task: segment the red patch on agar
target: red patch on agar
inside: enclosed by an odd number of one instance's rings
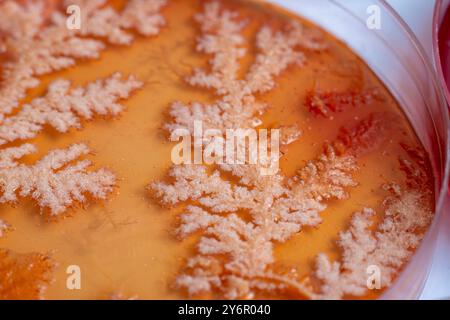
[[[55,266],[49,256],[37,253],[23,254],[17,254],[5,249],[0,249],[0,300],[30,300],[43,299],[43,294],[46,288],[50,283],[52,279],[52,272]]]
[[[350,108],[367,105],[374,100],[383,100],[379,93],[375,90],[368,91],[364,93],[357,91],[350,91],[342,92],[328,91],[322,92],[313,90],[308,93],[305,100],[305,104],[309,112],[317,116],[321,116],[327,118],[331,117],[331,114],[342,112]]]

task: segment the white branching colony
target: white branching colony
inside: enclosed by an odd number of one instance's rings
[[[101,38],[112,44],[129,45],[134,38],[130,30],[146,36],[156,35],[165,22],[159,11],[165,4],[166,0],[129,0],[121,13],[106,5],[107,0],[77,0],[61,1],[61,11],[51,7],[47,0],[25,1],[6,0],[0,2],[0,51],[2,62],[0,88],[0,146],[14,141],[34,138],[46,125],[51,126],[60,132],[66,132],[71,128],[80,128],[82,120],[90,120],[97,116],[116,116],[124,109],[119,100],[128,98],[132,92],[141,87],[142,83],[133,77],[124,78],[118,73],[106,79],[92,82],[83,87],[73,88],[68,80],[60,79],[51,83],[45,96],[37,98],[28,104],[20,105],[28,90],[40,84],[39,76],[74,66],[78,59],[98,59],[100,51],[107,47]],[[106,168],[90,172],[91,161],[78,159],[90,152],[85,144],[75,144],[65,149],[52,150],[32,166],[19,163],[21,158],[37,150],[32,144],[24,144],[20,146],[0,149],[0,204],[17,202],[19,197],[32,197],[42,209],[47,209],[51,215],[59,215],[75,205],[87,203],[88,198],[105,199],[115,186],[116,176]],[[0,296],[12,298],[40,299],[52,278],[53,263],[47,255],[33,254],[17,257],[0,248],[1,289]],[[66,26],[65,7],[76,4],[82,9],[81,30],[69,30]],[[12,228],[0,218],[0,238]],[[19,107],[18,111],[11,115]]]
[[[419,232],[428,226],[431,221],[433,215],[431,210],[427,210],[423,203],[422,195],[414,191],[404,191],[388,199],[383,221],[378,225],[376,233],[369,230],[374,224],[372,219],[376,213],[371,209],[366,208],[361,212],[355,213],[352,219],[350,227],[347,231],[341,233],[338,243],[343,252],[342,262],[332,262],[324,255],[318,255],[317,260],[316,276],[322,281],[321,293],[315,296],[327,299],[340,299],[347,295],[354,296],[362,296],[368,293],[367,282],[368,277],[367,268],[371,266],[377,266],[380,271],[380,288],[386,288],[391,284],[402,265],[412,256],[414,250],[419,244],[423,236],[423,232]]]
[[[119,99],[124,99],[128,98],[131,92],[141,87],[142,83],[133,77],[122,79],[121,75],[117,73],[106,79],[94,81],[85,87],[70,88],[70,81],[66,80],[61,80],[55,81],[49,86],[47,94],[34,100],[29,104],[23,105],[20,111],[15,115],[4,119],[0,126],[0,145],[13,141],[33,138],[42,130],[44,125],[50,125],[60,132],[65,133],[71,128],[78,128],[81,126],[80,119],[91,120],[95,115],[106,116],[115,116],[123,111],[123,106],[117,103]]]
[[[344,199],[348,196],[345,189],[356,185],[350,174],[357,168],[351,155],[337,156],[330,145],[322,156],[311,162],[290,180],[278,174],[271,176],[261,176],[258,166],[242,165],[222,165],[210,175],[204,166],[174,166],[170,173],[174,183],[153,183],[152,188],[165,205],[175,205],[185,201],[196,201],[200,205],[190,205],[181,217],[180,236],[184,237],[199,231],[203,232],[198,247],[198,254],[188,261],[185,273],[178,277],[177,284],[194,294],[219,290],[228,298],[252,297],[255,290],[269,290],[285,287],[291,287],[309,295],[301,284],[272,270],[274,243],[286,241],[305,226],[317,226],[321,221],[319,213],[325,209],[327,199]],[[201,25],[203,36],[199,39],[198,50],[213,55],[211,75],[199,69],[187,80],[190,84],[214,89],[221,98],[211,106],[198,103],[187,105],[177,103],[172,106],[171,114],[176,121],[168,125],[168,129],[186,128],[192,130],[193,120],[200,120],[208,127],[224,129],[229,128],[252,128],[260,122],[255,117],[264,110],[265,106],[256,101],[255,94],[269,91],[275,87],[274,77],[293,64],[302,65],[304,58],[302,48],[318,50],[326,46],[314,38],[315,34],[296,23],[291,24],[286,32],[275,32],[264,26],[257,35],[258,54],[245,79],[238,79],[239,60],[246,52],[242,47],[245,40],[240,33],[244,25],[238,21],[235,13],[221,9],[218,1],[206,4],[204,13],[197,16],[197,20]],[[237,184],[232,183],[221,176],[226,171],[239,180]],[[251,218],[248,222],[242,217],[241,212],[247,212]]]
[[[18,163],[17,160],[36,151],[35,147],[30,144],[25,144],[19,147],[8,148],[0,151],[0,188],[1,194],[0,203],[13,203],[18,200],[17,196],[25,197],[30,196],[43,208],[49,208],[52,215],[60,214],[75,203],[83,203],[87,200],[84,194],[88,193],[97,199],[105,199],[108,193],[112,191],[116,179],[113,173],[105,169],[88,173],[87,168],[92,165],[88,159],[72,163],[81,156],[89,153],[88,147],[83,144],[72,145],[66,149],[53,150],[34,165],[26,165]]]
[[[130,44],[133,39],[133,35],[125,30],[133,29],[144,35],[154,35],[165,22],[159,12],[166,0],[130,0],[123,12],[118,13],[109,6],[105,6],[106,0],[87,0],[67,1],[66,6],[72,4],[78,4],[82,10],[81,30],[69,30],[66,26],[67,16],[63,13],[56,11],[51,14],[48,21],[44,20],[45,0],[35,1],[22,5],[15,1],[7,0],[0,3],[0,32],[5,40],[2,46],[8,55],[9,59],[3,66],[2,83],[0,90],[0,120],[18,106],[20,99],[25,98],[26,90],[37,86],[39,82],[38,76],[75,65],[76,59],[83,58],[93,59],[99,57],[99,52],[105,48],[104,42],[98,39],[88,38],[93,36],[106,38],[112,44]]]
[[[301,66],[305,58],[300,48],[319,50],[325,47],[316,33],[297,23],[291,23],[285,32],[274,32],[268,27],[263,27],[259,32],[257,38],[258,53],[254,63],[244,79],[239,79],[238,75],[240,67],[239,59],[246,55],[245,39],[240,33],[246,23],[239,22],[235,13],[231,11],[222,11],[218,2],[211,2],[206,4],[205,12],[196,16],[196,21],[200,23],[202,34],[198,41],[197,50],[204,53],[212,55],[211,63],[212,69],[210,73],[198,68],[187,80],[191,85],[214,89],[221,98],[210,105],[195,102],[189,105],[178,102],[173,104],[170,113],[175,122],[166,125],[167,129],[171,131],[180,128],[185,128],[193,132],[194,121],[202,121],[205,129],[217,129],[222,130],[240,128],[252,128],[262,123],[258,118],[258,114],[262,113],[267,106],[255,100],[255,94],[267,92],[275,87],[274,77],[278,75],[289,66],[295,64]]]
[[[62,79],[54,81],[49,85],[46,95],[35,99],[30,103],[20,106],[20,100],[25,97],[28,89],[38,86],[40,82],[39,76],[75,65],[78,58],[98,59],[100,51],[106,47],[101,38],[112,44],[129,45],[134,37],[130,30],[148,36],[157,34],[165,22],[159,11],[166,4],[166,0],[129,0],[121,13],[106,4],[107,0],[89,0],[63,1],[61,10],[70,5],[79,5],[82,14],[80,30],[69,30],[66,25],[67,16],[65,12],[52,8],[48,13],[48,4],[46,0],[20,2],[7,0],[0,3],[0,21],[1,49],[6,61],[2,66],[2,79],[0,89],[0,146],[14,141],[34,138],[48,125],[63,133],[72,128],[81,128],[81,120],[90,120],[97,116],[116,116],[123,110],[123,106],[119,104],[119,100],[128,98],[132,92],[144,85],[132,76],[124,78],[118,73],[106,79],[94,81],[83,87],[72,88],[69,81]],[[73,165],[69,164],[82,155],[88,153],[87,147],[81,143],[65,149],[52,151],[35,165],[27,166],[16,162],[23,156],[36,151],[32,145],[26,144],[18,147],[0,150],[0,203],[16,202],[18,195],[25,197],[29,196],[35,199],[41,208],[48,208],[52,215],[60,214],[73,204],[86,202],[85,193],[96,199],[105,199],[115,183],[115,176],[105,168],[89,174],[86,170],[90,165],[89,161],[79,161]],[[17,107],[21,107],[15,114],[9,115]]]
[[[376,264],[381,270],[381,286],[387,288],[418,245],[432,217],[430,201],[431,193],[423,192],[415,181],[426,179],[427,173],[422,170],[426,156],[402,160],[401,165],[409,180],[404,191],[394,184],[386,188],[390,193],[385,202],[381,222],[375,225],[375,210],[368,208],[354,214],[348,230],[339,234],[338,245],[342,252],[342,261],[332,261],[324,254],[318,255],[314,276],[317,281],[315,285],[275,268],[274,246],[285,242],[305,228],[319,226],[322,221],[321,214],[327,207],[330,200],[347,200],[349,189],[358,186],[352,175],[358,170],[357,157],[381,141],[373,136],[381,135],[377,121],[369,118],[360,129],[350,131],[343,139],[324,146],[324,153],[310,161],[291,178],[281,174],[261,175],[261,165],[181,165],[172,167],[169,173],[170,181],[151,183],[151,189],[164,206],[186,205],[177,233],[182,239],[198,234],[197,253],[189,259],[175,283],[193,295],[219,293],[227,298],[252,298],[259,292],[290,291],[301,297],[338,299],[366,294],[367,266]],[[75,65],[78,59],[96,59],[107,44],[130,45],[134,38],[134,32],[147,36],[155,35],[166,22],[160,13],[167,0],[129,0],[120,13],[107,5],[107,0],[62,0],[63,6],[76,5],[81,7],[82,21],[80,30],[69,30],[66,26],[67,15],[59,10],[46,11],[46,0],[20,2],[7,0],[0,2],[0,50],[3,62],[0,89],[0,163],[0,203],[14,204],[22,197],[29,197],[52,215],[59,215],[71,207],[86,203],[89,198],[106,199],[116,184],[116,176],[107,169],[89,170],[92,163],[81,158],[91,153],[85,144],[75,144],[67,148],[50,151],[34,164],[24,164],[21,159],[37,151],[34,145],[28,144],[10,147],[9,143],[35,138],[47,125],[62,133],[81,126],[83,121],[99,116],[115,116],[124,111],[120,101],[144,85],[132,76],[126,78],[118,74],[72,89],[70,81],[59,79],[50,84],[46,94],[22,105],[21,101],[29,89],[39,86],[40,76]],[[319,33],[294,21],[278,31],[263,25],[256,35],[256,57],[245,76],[241,77],[241,60],[246,54],[245,24],[234,12],[221,8],[220,2],[207,2],[203,12],[195,16],[202,33],[197,42],[197,51],[211,56],[210,70],[196,69],[187,81],[190,85],[213,90],[218,99],[210,104],[195,102],[188,104],[177,102],[170,107],[172,122],[165,125],[166,130],[186,129],[193,133],[194,121],[201,121],[205,129],[218,129],[223,135],[227,129],[245,129],[261,125],[260,117],[267,107],[257,96],[275,89],[277,76],[291,66],[300,67],[306,62],[306,51],[321,51],[328,47]],[[300,137],[300,131],[295,127],[283,129],[282,143],[287,145]],[[10,228],[9,224],[0,219],[0,239]],[[353,149],[346,149],[345,140],[354,143]]]
[[[386,288],[392,283],[399,269],[410,259],[423,237],[426,229],[433,217],[432,204],[433,194],[426,186],[430,184],[429,176],[426,171],[426,155],[422,150],[418,150],[402,145],[408,156],[401,158],[402,169],[405,173],[407,186],[404,191],[396,184],[385,185],[384,189],[391,194],[384,201],[384,212],[382,220],[373,232],[375,211],[369,208],[365,208],[360,212],[354,214],[348,230],[340,234],[338,244],[342,252],[342,262],[332,262],[324,255],[318,255],[317,262],[316,276],[322,281],[320,293],[313,297],[331,299],[340,299],[347,295],[354,296],[364,296],[367,292],[367,267],[372,266],[378,266],[380,273],[380,288]]]
[[[7,0],[0,3],[0,31],[2,42],[2,49],[7,61],[2,66],[2,79],[0,89],[0,146],[14,141],[34,138],[48,125],[63,133],[72,128],[79,128],[82,120],[91,120],[95,116],[116,116],[123,110],[123,106],[119,104],[119,100],[128,98],[132,92],[141,87],[142,83],[133,77],[124,78],[118,73],[106,79],[92,82],[83,87],[72,88],[68,80],[57,80],[50,84],[47,94],[23,105],[14,115],[8,116],[19,104],[28,89],[35,87],[40,83],[39,76],[73,66],[78,58],[97,58],[106,45],[98,37],[105,37],[109,43],[127,45],[133,40],[133,34],[126,30],[133,30],[148,36],[156,34],[165,21],[158,11],[165,5],[165,0],[129,0],[123,11],[119,13],[107,5],[105,0],[81,0],[64,2],[64,8],[73,4],[80,6],[82,14],[81,30],[69,30],[66,26],[67,16],[62,11],[52,9],[50,13],[46,12],[46,1],[33,1],[21,3]],[[0,203],[16,202],[18,195],[35,199],[41,208],[48,208],[52,215],[60,214],[73,204],[86,202],[86,193],[96,199],[105,199],[115,183],[115,175],[104,169],[90,173],[85,170],[92,164],[86,160],[70,164],[80,156],[89,152],[84,144],[74,145],[66,149],[52,151],[35,165],[27,166],[17,162],[21,157],[35,151],[34,145],[26,144],[18,147],[0,150]]]
[[[328,199],[346,200],[348,196],[347,189],[357,185],[351,174],[357,170],[356,157],[372,150],[373,144],[379,145],[380,139],[373,139],[373,133],[381,134],[378,118],[370,117],[335,143],[340,149],[338,154],[333,145],[326,145],[324,154],[310,162],[293,177],[289,178],[280,175],[262,176],[256,165],[220,165],[213,169],[200,165],[188,165],[174,166],[169,173],[170,182],[154,182],[151,187],[157,198],[167,207],[186,203],[185,212],[181,215],[178,235],[183,238],[196,234],[200,235],[196,255],[188,259],[185,269],[175,282],[193,295],[218,292],[227,298],[252,298],[257,291],[289,290],[303,297],[316,298],[339,298],[364,295],[367,291],[367,265],[375,264],[382,268],[382,286],[387,287],[422,238],[420,229],[426,227],[432,217],[420,194],[412,190],[399,191],[386,200],[384,218],[376,233],[369,231],[374,213],[372,209],[364,209],[362,213],[355,214],[349,230],[341,234],[339,244],[343,251],[343,262],[332,262],[324,255],[318,255],[315,277],[321,282],[320,288],[315,288],[299,279],[279,272],[273,266],[273,250],[275,244],[285,242],[305,227],[318,226],[321,222],[320,213],[326,209]],[[301,49],[320,50],[326,47],[315,33],[296,23],[291,24],[286,32],[275,32],[264,26],[257,35],[257,54],[255,62],[244,79],[238,79],[239,61],[246,53],[244,47],[245,38],[241,34],[244,24],[239,22],[235,13],[222,9],[217,1],[206,4],[204,12],[195,18],[201,24],[202,36],[198,39],[197,51],[212,55],[210,73],[199,68],[187,80],[191,85],[214,89],[220,99],[210,105],[195,102],[189,105],[175,103],[170,110],[174,121],[166,125],[167,130],[186,128],[192,132],[194,120],[201,120],[206,127],[225,129],[230,128],[251,128],[260,124],[258,116],[267,107],[257,101],[255,94],[267,92],[274,88],[276,76],[292,64],[302,65],[305,57]],[[358,149],[347,150],[340,143],[351,139]]]
[[[81,9],[83,23],[81,25],[80,35],[86,36],[106,37],[111,44],[129,45],[135,37],[127,31],[132,29],[145,36],[150,36],[158,34],[161,27],[165,25],[165,20],[159,13],[162,7],[166,4],[167,0],[129,0],[126,5],[123,11],[119,13],[109,6],[103,6],[108,0],[65,0],[65,6],[74,5],[78,5]],[[66,16],[60,16],[56,18],[59,22],[66,22]]]
[[[294,286],[301,294],[310,296],[306,288],[293,280],[272,271],[270,267],[274,261],[273,248],[275,242],[285,242],[305,226],[317,226],[321,221],[319,213],[326,209],[326,199],[347,199],[347,194],[345,189],[356,185],[350,174],[357,169],[352,156],[337,156],[331,147],[317,160],[309,162],[294,178],[287,180],[282,175],[262,176],[256,166],[242,165],[222,165],[219,170],[208,175],[204,166],[175,166],[169,174],[176,180],[173,184],[156,183],[152,186],[165,204],[174,204],[188,200],[198,201],[199,206],[190,205],[181,217],[180,236],[184,237],[201,230],[205,231],[198,245],[198,255],[188,261],[188,271],[177,279],[178,285],[186,287],[191,294],[196,294],[214,289],[221,290],[227,298],[251,297],[254,290],[281,288]],[[235,185],[221,178],[221,172],[229,172],[240,181]],[[238,214],[244,211],[251,215],[251,221],[247,222]],[[225,261],[220,257],[224,255],[228,256]]]

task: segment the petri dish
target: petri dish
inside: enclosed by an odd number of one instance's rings
[[[432,265],[432,257],[436,249],[441,223],[444,218],[448,172],[448,112],[439,79],[425,58],[422,49],[406,25],[384,1],[327,1],[285,0],[287,1],[272,1],[314,22],[350,46],[368,65],[384,83],[401,105],[429,154],[433,167],[435,180],[436,212],[434,221],[422,244],[393,287],[381,297],[387,299],[400,298],[405,299],[419,297]],[[367,26],[368,11],[377,13],[381,18],[380,28]]]
[[[449,169],[449,117],[446,97],[450,101],[449,89],[444,89],[442,85],[446,79],[442,73],[438,74],[427,57],[425,51],[409,27],[386,1],[376,0],[347,1],[343,0],[319,0],[315,1],[301,0],[271,0],[275,4],[280,5],[314,22],[344,42],[360,56],[384,83],[400,104],[429,155],[433,167],[435,182],[435,218],[419,248],[392,286],[384,294],[380,299],[419,299],[429,276],[440,233],[445,232],[441,229],[450,219],[446,214],[449,207],[448,187]],[[380,18],[380,26],[373,28],[367,23],[370,15],[376,13]],[[448,6],[449,1],[437,1],[443,3]]]

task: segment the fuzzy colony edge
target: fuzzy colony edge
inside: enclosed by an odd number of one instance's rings
[[[263,296],[323,299],[340,299],[368,295],[366,266],[375,265],[380,268],[382,289],[388,287],[414,252],[433,216],[432,181],[427,156],[420,146],[398,145],[405,156],[399,159],[398,170],[403,173],[403,181],[388,181],[379,187],[386,197],[379,208],[361,207],[352,217],[346,230],[340,233],[337,242],[340,252],[338,260],[318,252],[314,270],[309,276],[300,278],[277,265],[275,250],[278,245],[287,242],[304,230],[319,228],[323,220],[321,215],[332,202],[348,200],[352,189],[360,184],[354,177],[361,169],[359,159],[379,151],[390,130],[389,116],[374,111],[351,126],[343,127],[334,141],[324,142],[323,152],[289,177],[280,172],[272,176],[263,176],[257,165],[179,165],[171,167],[167,180],[150,182],[149,194],[165,208],[182,207],[176,234],[182,239],[193,238],[197,248],[174,281],[174,286],[192,296],[249,299]],[[40,76],[74,66],[79,59],[97,59],[108,43],[130,47],[137,34],[148,37],[163,36],[164,27],[170,28],[163,15],[167,0],[129,0],[121,11],[117,11],[102,0],[80,1],[85,23],[80,31],[67,30],[62,8],[70,2],[46,1],[2,1],[0,31],[2,43],[2,82],[0,101],[0,203],[13,204],[23,197],[32,197],[47,215],[57,216],[74,206],[93,200],[105,200],[120,183],[111,169],[88,170],[92,162],[78,159],[91,151],[83,142],[51,151],[34,165],[20,163],[21,158],[35,151],[35,147],[26,141],[44,133],[49,125],[62,134],[74,128],[81,129],[83,121],[94,120],[100,116],[114,118],[125,110],[119,102],[138,90],[145,90],[145,84],[135,77],[116,73],[82,87],[72,87],[69,81],[61,79],[50,84],[46,94],[27,103],[21,103],[28,90],[38,85]],[[223,134],[227,128],[257,128],[263,125],[263,115],[271,108],[260,97],[277,89],[277,78],[290,68],[303,68],[312,56],[328,50],[329,38],[316,28],[293,19],[259,26],[254,42],[255,52],[253,61],[243,76],[241,60],[249,54],[249,39],[244,35],[248,22],[235,7],[249,5],[239,2],[202,1],[203,10],[193,17],[199,31],[196,47],[197,52],[211,57],[209,66],[185,75],[187,84],[213,92],[217,98],[211,102],[174,102],[169,109],[170,120],[162,126],[169,136],[172,131],[181,128],[192,131],[194,122],[201,120],[206,128],[219,129]],[[56,264],[48,255],[34,253],[19,255],[5,249],[0,250],[0,298],[43,298]],[[374,102],[383,103],[384,95],[379,90],[325,91],[315,88],[307,94],[303,107],[312,115],[330,122],[350,109],[369,108]],[[291,144],[302,139],[302,128],[281,126],[283,147],[288,151]],[[15,227],[0,219],[0,238]]]

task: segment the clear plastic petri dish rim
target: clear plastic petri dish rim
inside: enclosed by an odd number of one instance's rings
[[[384,0],[270,0],[270,1],[306,18],[320,26],[348,45],[353,51],[361,57],[383,82],[400,104],[429,155],[433,167],[435,183],[435,217],[422,242],[412,258],[391,286],[380,299],[415,299],[419,298],[429,274],[442,220],[450,218],[444,215],[445,209],[449,207],[447,194],[449,171],[449,114],[443,91],[436,73],[427,58],[424,50],[408,26]],[[378,10],[381,22],[378,28],[367,27],[367,19],[374,10]]]

